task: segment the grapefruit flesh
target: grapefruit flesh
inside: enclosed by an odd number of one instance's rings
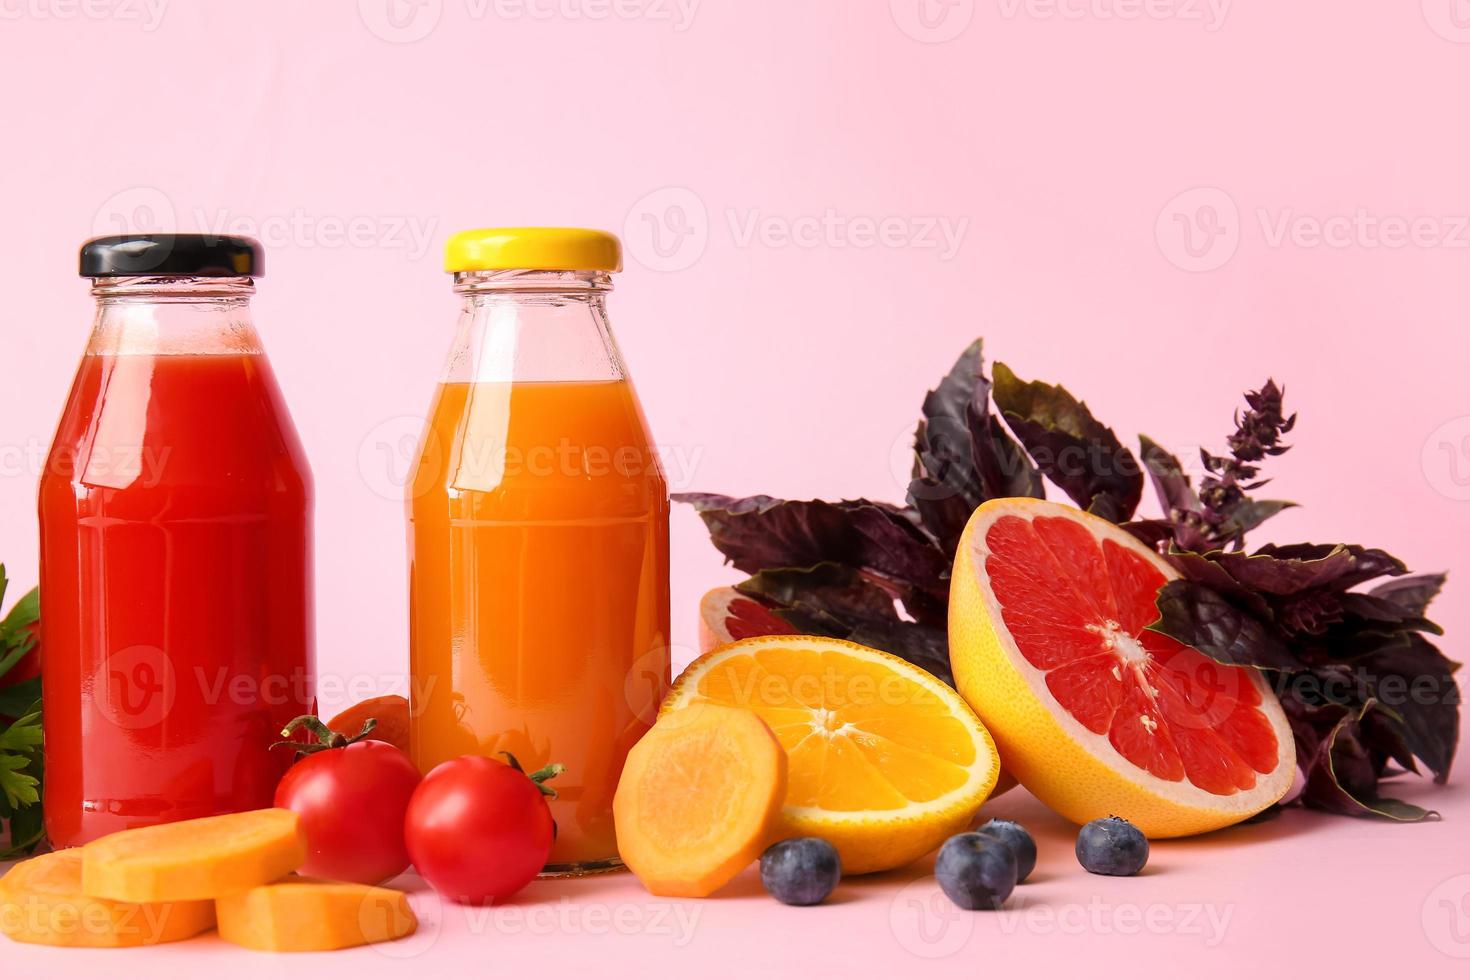
[[[1294,747],[1284,714],[1256,671],[1221,664],[1146,627],[1157,618],[1155,599],[1160,588],[1178,574],[1160,558],[1117,526],[1064,505],[1030,500],[997,500],[983,505],[973,516],[957,555],[951,606],[951,646],[957,685],[995,736],[1005,762],[1038,797],[1078,823],[1112,814],[1127,817],[1152,837],[1194,833],[1234,823],[1274,803],[1289,789],[1294,773]]]
[[[787,635],[793,632],[792,626],[759,602],[743,595],[732,587],[721,587],[710,590],[700,601],[700,653],[706,653],[716,647],[746,638],[771,635]]]

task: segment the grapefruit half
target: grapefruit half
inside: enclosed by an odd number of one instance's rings
[[[700,653],[706,653],[715,648],[742,639],[758,636],[791,634],[795,631],[791,625],[761,603],[742,594],[733,588],[726,586],[710,590],[701,598],[699,631]]]
[[[1198,834],[1239,822],[1278,801],[1291,788],[1295,767],[1294,744],[1285,714],[1258,671],[1223,665],[1174,640],[1144,628],[1157,619],[1155,600],[1160,587],[1178,575],[1163,559],[1116,525],[1068,506],[1022,497],[985,502],[972,516],[958,546],[951,588],[950,619],[951,660],[958,688],[992,733],[1007,767],[1042,801],[1077,824],[1114,814],[1130,820],[1150,838]]]

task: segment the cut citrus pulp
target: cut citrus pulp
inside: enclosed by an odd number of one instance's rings
[[[845,873],[862,873],[900,867],[931,851],[952,834],[963,830],[995,785],[1000,764],[990,734],[956,692],[927,673],[894,656],[842,640],[805,636],[752,637],[718,648],[693,661],[674,684],[662,710],[667,711],[706,701],[752,710],[770,726],[788,755],[787,791],[781,817],[785,836],[818,836],[837,847]]]
[[[958,689],[992,731],[1007,766],[1042,801],[1078,824],[1113,814],[1127,818],[1151,838],[1195,834],[1235,823],[1279,801],[1293,782],[1295,755],[1290,728],[1279,704],[1257,671],[1224,665],[1146,627],[1157,619],[1155,600],[1160,587],[1178,575],[1167,562],[1118,526],[1065,505],[1024,498],[987,501],[972,516],[958,548],[951,588],[950,623],[951,658]]]
[[[743,595],[733,588],[726,586],[710,590],[701,598],[699,631],[700,653],[706,653],[718,646],[754,636],[784,635],[793,633],[793,627],[760,602]]]

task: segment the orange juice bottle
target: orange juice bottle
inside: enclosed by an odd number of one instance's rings
[[[618,867],[611,803],[627,751],[650,726],[669,681],[668,490],[635,392],[607,324],[604,299],[621,264],[620,243],[611,234],[577,229],[509,228],[459,233],[448,242],[446,263],[461,303],[457,335],[432,407],[409,490],[412,752],[421,771],[461,755],[512,753],[528,772],[552,762],[566,766],[550,805],[559,830],[546,873],[578,874]]]

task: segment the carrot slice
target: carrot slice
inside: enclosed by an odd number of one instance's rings
[[[19,942],[56,946],[109,948],[142,946],[184,940],[214,926],[214,907],[211,901],[194,901],[134,904],[84,896],[82,888],[83,859],[79,848],[41,855],[18,863],[0,879],[0,932]]]
[[[179,901],[214,898],[273,881],[299,868],[307,860],[307,842],[297,814],[287,809],[273,808],[195,819],[117,832],[83,846],[83,890],[88,896],[135,902]]]
[[[750,710],[708,703],[699,703],[664,715],[630,752],[615,794],[614,811],[618,847],[622,859],[651,893],[664,896],[703,897],[717,890],[758,857],[768,843],[786,792],[786,754],[767,724]]]
[[[289,878],[216,899],[219,935],[223,940],[251,949],[282,952],[332,950],[392,940],[413,934],[418,924],[403,891],[353,883],[320,881],[306,878]]]

